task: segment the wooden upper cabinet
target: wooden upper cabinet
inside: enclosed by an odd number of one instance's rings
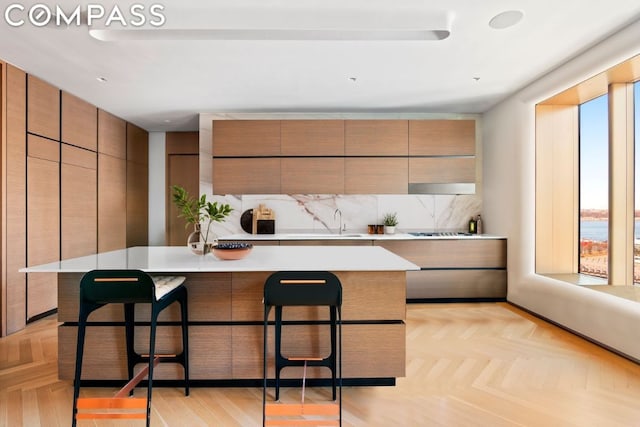
[[[281,158],[214,158],[212,166],[213,170],[212,178],[213,182],[213,194],[277,194],[281,193]]]
[[[63,91],[61,99],[62,105],[61,119],[62,127],[61,141],[66,143],[93,151],[97,151],[97,108],[94,106],[68,93]]]
[[[28,88],[27,95],[27,131],[34,134],[55,140],[60,140],[60,90],[40,79],[28,74],[27,81]]]
[[[408,153],[408,120],[345,120],[345,156],[406,156]]]
[[[282,181],[281,190],[283,194],[344,194],[344,158],[282,158],[281,183]]]
[[[343,156],[345,152],[344,137],[345,129],[344,120],[283,120],[281,123],[281,154],[284,156]]]
[[[214,156],[276,156],[280,155],[280,141],[281,137],[279,120],[214,120],[212,124],[212,151]]]
[[[476,143],[475,130],[475,120],[409,120],[409,154],[413,156],[419,155],[432,156],[475,155],[475,147]]]
[[[348,158],[345,159],[345,194],[408,194],[408,158],[382,158],[368,157]]]
[[[126,143],[127,133],[125,121],[103,110],[98,109],[98,152],[104,154],[121,159],[126,159],[127,151]]]
[[[127,164],[126,160],[99,153],[98,158],[98,252],[103,252],[126,248],[127,223],[126,202],[127,181],[126,170]]]

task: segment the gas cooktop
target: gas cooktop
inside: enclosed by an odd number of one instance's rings
[[[469,236],[473,235],[471,233],[457,232],[409,232],[408,234],[415,236],[423,236],[440,237],[461,236]]]

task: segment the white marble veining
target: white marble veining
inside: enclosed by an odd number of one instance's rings
[[[58,273],[72,273],[85,272],[94,269],[138,269],[152,273],[222,272],[254,272],[287,270],[306,271],[320,270],[337,271],[396,271],[419,270],[418,266],[380,247],[370,246],[257,246],[242,260],[225,261],[219,260],[213,255],[195,255],[186,247],[136,247],[76,258],[21,269],[20,272],[33,273],[53,272]]]
[[[474,195],[296,195],[227,195],[223,196],[210,196],[211,200],[228,203],[234,208],[231,216],[223,223],[214,223],[214,230],[218,235],[241,234],[240,217],[245,210],[256,208],[261,203],[274,210],[276,219],[276,232],[282,233],[307,232],[316,232],[331,233],[338,232],[340,227],[339,216],[334,213],[338,208],[342,214],[342,221],[348,233],[367,233],[367,224],[381,224],[385,213],[396,212],[399,220],[397,231],[466,231],[470,217],[481,214],[481,197]]]

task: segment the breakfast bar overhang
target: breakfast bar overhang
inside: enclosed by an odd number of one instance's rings
[[[219,260],[212,255],[194,255],[185,247],[136,247],[77,258],[26,268],[22,272],[58,274],[58,318],[60,322],[58,346],[59,379],[73,379],[77,330],[80,277],[88,271],[95,269],[139,269],[154,275],[185,275],[188,292],[190,359],[191,378],[195,386],[236,385],[261,385],[263,337],[263,288],[266,278],[275,271],[302,271],[327,270],[337,275],[343,285],[342,374],[345,384],[395,384],[395,378],[405,376],[406,271],[420,269],[416,265],[380,247],[346,246],[256,246],[245,259],[230,261]],[[89,319],[91,326],[87,334],[82,376],[83,382],[100,384],[127,379],[123,309],[113,304],[98,309]],[[291,357],[302,356],[311,352],[329,352],[328,330],[323,323],[328,317],[325,309],[314,307],[288,307],[283,316],[288,331],[283,337],[283,353]],[[155,352],[170,354],[180,350],[179,309],[172,306],[161,313]],[[139,303],[136,307],[136,352],[145,353],[148,340],[148,307]],[[170,384],[182,378],[182,369],[174,364],[159,364],[154,374],[154,385]],[[322,368],[307,371],[308,378],[327,378],[330,374]],[[299,368],[286,368],[281,378],[301,378]],[[273,366],[269,366],[268,376],[273,379]]]

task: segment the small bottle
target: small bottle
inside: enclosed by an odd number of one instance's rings
[[[470,220],[469,219],[468,232],[471,234],[476,234],[477,232],[477,223],[476,221],[472,216]]]
[[[482,219],[480,214],[479,213],[476,219],[476,230],[477,234],[482,234],[483,232],[483,226]]]

